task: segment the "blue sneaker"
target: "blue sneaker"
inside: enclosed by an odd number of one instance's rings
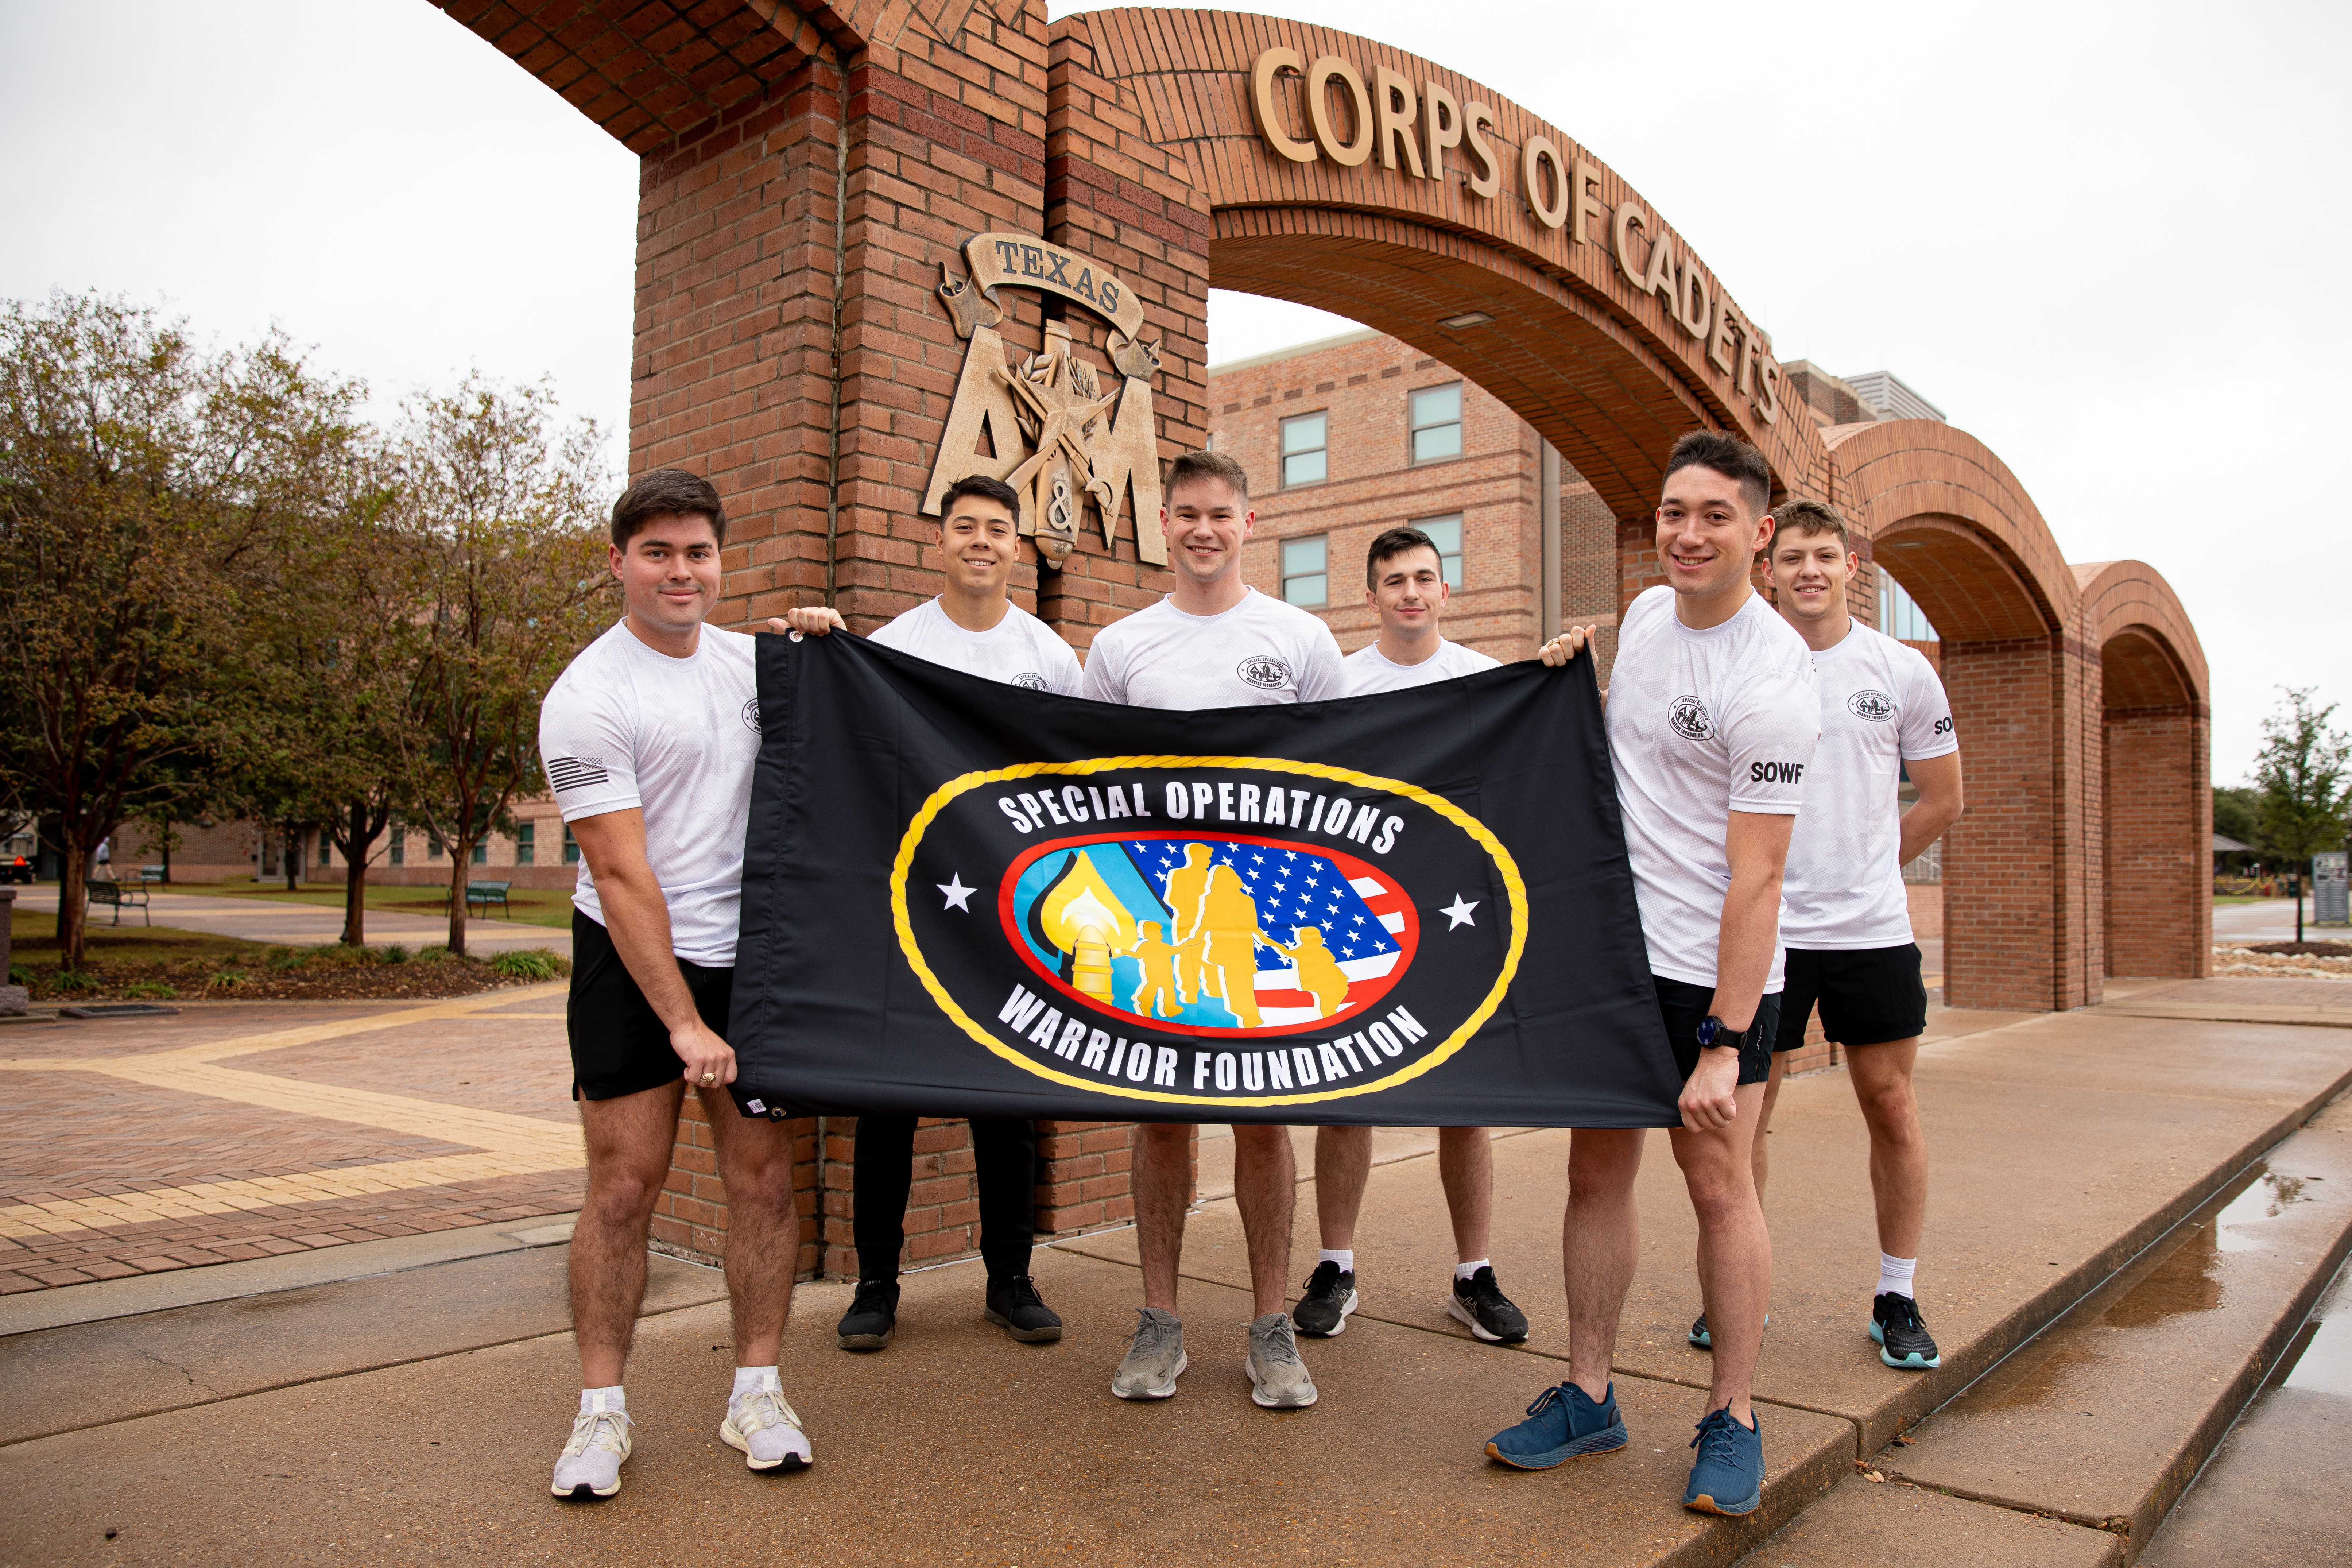
[[[1760,1436],[1760,1418],[1756,1427],[1741,1426],[1725,1408],[1710,1412],[1699,1424],[1691,1447],[1698,1450],[1684,1499],[1684,1506],[1696,1510],[1733,1517],[1744,1516],[1758,1508],[1765,1470]]]
[[[1697,1348],[1712,1351],[1712,1341],[1706,1313],[1702,1312],[1693,1322],[1688,1333],[1688,1342]],[[1765,1320],[1765,1328],[1769,1331],[1770,1317],[1769,1311]]]
[[[1626,1446],[1630,1437],[1614,1399],[1612,1382],[1602,1401],[1597,1403],[1570,1382],[1546,1389],[1528,1409],[1528,1419],[1494,1436],[1485,1449],[1489,1458],[1523,1470],[1554,1468],[1570,1458],[1614,1451]]]
[[[1886,1366],[1905,1370],[1927,1370],[1940,1368],[1940,1352],[1922,1321],[1915,1300],[1898,1293],[1883,1291],[1874,1298],[1870,1337],[1881,1346],[1881,1359]]]

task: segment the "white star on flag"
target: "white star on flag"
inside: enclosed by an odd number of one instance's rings
[[[946,901],[942,909],[953,909],[970,912],[967,900],[977,889],[961,885],[960,873],[952,873],[950,884],[934,885],[945,895]]]
[[[1458,892],[1453,905],[1443,908],[1438,911],[1448,916],[1451,922],[1447,929],[1451,931],[1465,924],[1475,926],[1472,912],[1478,905],[1478,901],[1465,901]]]

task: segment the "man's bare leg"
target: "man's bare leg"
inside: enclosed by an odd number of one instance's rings
[[[1139,1130],[1133,1173],[1139,1247],[1141,1258],[1146,1306],[1175,1312],[1186,1215],[1192,1192],[1192,1124],[1146,1123]]]
[[[1765,1085],[1761,1109],[1754,1131],[1752,1161],[1753,1181],[1759,1205],[1766,1190],[1769,1163],[1767,1137],[1790,1054],[1775,1050],[1771,1059],[1770,1075]]]
[[[1236,1124],[1232,1128],[1235,1142],[1234,1174],[1236,1198],[1247,1245],[1256,1316],[1285,1311],[1296,1196],[1295,1160],[1287,1127]]]
[[[1709,1411],[1727,1406],[1737,1422],[1753,1427],[1749,1396],[1769,1295],[1771,1265],[1769,1239],[1753,1181],[1753,1144],[1766,1088],[1760,1082],[1738,1089],[1738,1115],[1728,1126],[1706,1132],[1677,1128],[1669,1133],[1698,1220],[1697,1266],[1714,1351]]]
[[[1488,1257],[1494,1172],[1487,1128],[1439,1128],[1438,1132],[1438,1164],[1456,1248],[1456,1263],[1468,1263]]]
[[[730,1300],[737,1366],[769,1367],[778,1363],[782,1333],[788,1317],[799,1248],[798,1216],[792,1184],[792,1141],[784,1122],[741,1116],[726,1088],[705,1088],[698,1091],[712,1129],[717,1163],[730,1206],[724,1269]]]
[[[1349,1250],[1369,1178],[1372,1146],[1371,1128],[1359,1126],[1324,1126],[1318,1129],[1315,1148],[1316,1203],[1320,1247],[1328,1250]]]
[[[676,1082],[617,1099],[579,1102],[588,1164],[587,1188],[568,1253],[570,1293],[584,1387],[605,1388],[620,1384],[646,1286],[649,1220],[667,1177],[684,1084]]]
[[[1912,1077],[1920,1039],[1915,1038],[1849,1048],[1849,1074],[1869,1131],[1871,1141],[1870,1171],[1875,1204],[1879,1244],[1883,1252],[1895,1258],[1916,1258],[1922,1237],[1927,1185],[1927,1157]]]
[[[1569,1162],[1570,1193],[1563,1222],[1563,1269],[1570,1315],[1570,1379],[1598,1404],[1607,1396],[1620,1313],[1634,1272],[1638,1247],[1638,1221],[1633,1188],[1641,1163],[1644,1133],[1638,1130],[1580,1130],[1573,1132]]]

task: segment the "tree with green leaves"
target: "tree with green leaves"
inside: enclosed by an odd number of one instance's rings
[[[2347,811],[2352,805],[2352,740],[2328,725],[2336,705],[2317,706],[2313,688],[2281,688],[2287,694],[2281,709],[2263,721],[2263,743],[2255,764],[2255,784],[2260,794],[2258,815],[2263,848],[2293,867],[2297,943],[2305,940],[2302,880],[2315,853],[2342,847],[2346,841]]]
[[[544,384],[506,390],[471,376],[454,390],[411,402],[392,446],[404,476],[394,510],[408,666],[415,670],[413,722],[403,726],[402,816],[442,840],[450,854],[450,952],[466,951],[466,890],[474,847],[495,829],[510,826],[513,803],[545,787],[538,751],[538,708],[544,692],[580,647],[600,632],[612,613],[593,420],[556,430],[553,393]]]
[[[258,688],[250,624],[272,542],[312,521],[344,471],[361,387],[315,374],[278,333],[238,350],[211,353],[192,342],[184,325],[119,300],[55,292],[45,302],[0,304],[0,795],[54,822],[64,859],[58,931],[68,966],[85,959],[85,887],[93,852],[128,819],[179,815],[206,776],[205,763],[236,752]]]

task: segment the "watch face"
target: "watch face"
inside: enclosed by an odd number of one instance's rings
[[[1696,1030],[1696,1039],[1703,1047],[1711,1047],[1716,1044],[1724,1029],[1717,1016],[1709,1016],[1702,1020]]]

